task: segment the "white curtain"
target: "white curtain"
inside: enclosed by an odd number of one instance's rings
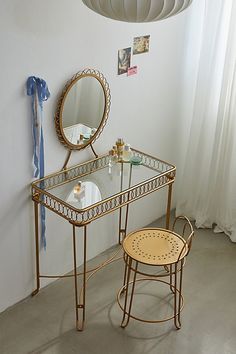
[[[206,0],[205,16],[202,34],[202,39],[194,106],[189,140],[184,170],[181,182],[176,211],[177,215],[184,214],[196,220],[196,227],[214,227],[215,232],[223,231],[230,236],[232,241],[236,242],[236,0]]]

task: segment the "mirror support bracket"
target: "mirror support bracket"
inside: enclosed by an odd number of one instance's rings
[[[69,149],[71,150],[68,150],[68,152],[63,166],[61,170],[62,171],[66,170],[68,166],[67,166],[68,164],[73,150]],[[96,158],[98,158],[98,156],[92,144],[90,144],[91,149]]]
[[[72,150],[69,150],[64,164],[61,170],[63,171],[63,170],[67,169],[67,165],[71,156],[72,152]]]
[[[94,154],[97,159],[98,157],[98,156],[94,149],[92,144],[90,144],[91,149]]]

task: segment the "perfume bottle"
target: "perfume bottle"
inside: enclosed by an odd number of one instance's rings
[[[123,159],[123,158],[124,142],[122,138],[118,138],[116,142],[118,157],[118,161],[122,161]]]
[[[84,144],[84,135],[82,134],[80,134],[78,141],[77,139],[77,144],[81,145]]]
[[[118,162],[118,152],[117,147],[118,146],[114,145],[111,151],[112,151],[112,160],[114,164]]]
[[[73,191],[74,189],[74,197],[77,198],[78,198],[81,192],[81,190],[82,182],[80,181],[78,181],[76,185],[75,184]]]
[[[116,162],[118,161],[118,152],[117,147],[115,144],[112,149],[114,152],[114,156],[113,154],[114,159],[116,159],[115,163]]]
[[[74,189],[74,198],[80,201],[85,197],[85,185],[80,181],[78,181],[76,185],[75,184],[73,191]]]
[[[116,150],[112,149],[109,152],[109,156],[108,169],[108,173],[111,174],[112,172],[112,167],[117,163],[118,159]]]
[[[111,170],[113,165],[113,161],[114,151],[112,150],[109,151],[109,156],[108,169],[109,175],[111,172]]]
[[[124,147],[123,156],[123,160],[127,162],[129,162],[133,155],[130,144],[125,144]]]

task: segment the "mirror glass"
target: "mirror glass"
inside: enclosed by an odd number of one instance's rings
[[[65,99],[62,114],[62,126],[65,137],[71,144],[78,145],[76,144],[82,145],[88,141],[96,132],[102,120],[104,112],[105,102],[105,97],[103,87],[97,79],[93,77],[83,77],[72,85]]]
[[[68,81],[60,97],[57,107],[55,118],[56,129],[59,139],[63,144],[65,146],[71,150],[75,149],[79,150],[84,148],[95,141],[100,134],[108,118],[110,107],[110,91],[108,83],[102,74],[98,71],[91,69],[87,69],[74,75],[71,80]]]

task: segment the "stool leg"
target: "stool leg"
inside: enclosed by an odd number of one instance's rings
[[[181,304],[182,288],[183,272],[183,270],[184,260],[181,260],[181,262],[180,267],[181,265],[180,274],[179,289],[179,295],[178,310],[178,317],[177,317],[180,328],[181,326],[180,316]]]
[[[124,286],[125,299],[123,312],[123,316],[121,324],[122,329],[123,328],[125,327],[124,323],[126,315],[127,302],[128,298],[128,292],[130,276],[132,263],[132,258],[129,258],[128,255],[126,255],[127,257],[125,269],[124,282],[125,282]]]
[[[175,285],[174,298],[174,322],[176,329],[179,329],[179,327],[176,320],[177,314],[177,290],[176,292],[177,284],[177,279],[178,275],[177,268],[178,261],[176,264],[175,262],[174,270],[174,274],[175,278],[174,281]]]
[[[128,313],[127,310],[128,294],[129,282],[131,271],[132,261],[131,257],[129,261],[129,262],[127,278],[126,284],[126,288],[124,310],[123,318],[122,320],[121,327],[124,328],[128,325],[130,318],[131,310],[133,301],[133,297],[134,293],[136,279],[138,266],[138,262],[136,260],[136,263],[134,273],[132,286],[130,299]]]
[[[179,272],[178,271],[178,263],[179,262],[175,263],[175,271],[174,269],[175,275],[175,282],[174,301],[174,322],[176,329],[180,329],[181,327],[180,314],[181,306],[182,288],[183,269],[183,260],[181,260],[180,268]],[[179,273],[179,287],[178,284],[178,273]],[[177,288],[180,291],[176,291]]]
[[[175,290],[173,286],[173,265],[171,264],[169,265],[170,279],[170,289],[173,294],[175,293]]]
[[[126,288],[125,286],[127,281],[126,279],[127,277],[128,261],[128,256],[125,252],[124,254],[125,268],[124,272],[123,285],[123,289],[121,293],[122,294],[125,292]]]

